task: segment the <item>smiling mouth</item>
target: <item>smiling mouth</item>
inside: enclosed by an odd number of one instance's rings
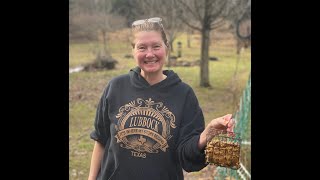
[[[159,61],[157,60],[153,60],[151,61],[144,61],[144,64],[154,64]]]

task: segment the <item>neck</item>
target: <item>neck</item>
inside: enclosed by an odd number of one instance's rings
[[[147,82],[151,85],[153,85],[160,82],[166,78],[167,76],[162,73],[162,71],[155,73],[146,73],[142,70],[141,69],[141,73],[140,73],[142,77],[144,77]]]

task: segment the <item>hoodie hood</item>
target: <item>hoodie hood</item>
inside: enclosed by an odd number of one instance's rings
[[[133,86],[139,89],[152,88],[157,88],[161,89],[164,88],[168,88],[176,85],[181,82],[181,80],[177,74],[174,71],[170,70],[164,70],[163,73],[164,74],[168,77],[167,78],[157,84],[151,85],[141,76],[140,71],[141,73],[141,69],[140,67],[136,67],[132,69],[131,69],[129,73],[130,77],[130,81]]]

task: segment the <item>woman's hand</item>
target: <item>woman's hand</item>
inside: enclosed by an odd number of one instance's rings
[[[234,120],[232,118],[232,114],[227,114],[227,115],[214,119],[208,124],[205,130],[205,131],[213,128],[219,130],[225,130],[233,132]]]
[[[212,120],[211,121],[207,126],[203,132],[201,133],[199,141],[198,146],[200,150],[204,149],[205,145],[206,147],[207,139],[207,135],[210,130],[214,129],[218,130],[222,130],[226,131],[233,132],[234,125],[234,121],[232,118],[232,114],[228,114],[223,116]]]

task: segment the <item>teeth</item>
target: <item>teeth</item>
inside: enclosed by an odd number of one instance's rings
[[[152,64],[156,63],[156,61],[145,61],[146,64]]]

